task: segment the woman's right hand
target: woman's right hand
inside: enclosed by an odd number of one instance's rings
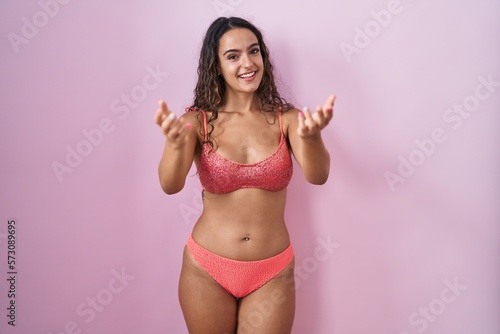
[[[159,102],[159,107],[156,112],[154,116],[154,120],[156,124],[158,124],[169,142],[173,145],[174,148],[179,148],[183,146],[186,142],[191,125],[190,123],[184,124],[184,120],[181,118],[177,118],[175,114],[170,110],[169,110],[165,101],[161,100]]]

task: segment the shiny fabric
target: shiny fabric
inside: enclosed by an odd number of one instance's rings
[[[187,247],[198,264],[220,285],[229,293],[237,298],[241,298],[247,295],[261,287],[285,269],[290,263],[295,255],[291,244],[281,253],[270,258],[256,261],[239,261],[222,257],[200,246],[190,235],[187,243]]]
[[[259,162],[248,164],[239,163],[228,159],[220,155],[215,151],[207,140],[207,117],[205,112],[201,110],[204,120],[204,132],[205,140],[203,144],[198,168],[198,172],[201,184],[204,190],[217,194],[227,193],[242,188],[258,188],[271,191],[279,191],[285,189],[288,185],[291,179],[293,172],[293,166],[286,139],[284,135],[281,116],[281,111],[278,114],[281,136],[279,145],[276,151],[269,157]]]

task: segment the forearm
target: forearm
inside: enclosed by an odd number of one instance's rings
[[[328,179],[330,167],[330,156],[324,144],[320,132],[316,136],[312,137],[298,139],[300,156],[298,160],[301,162],[301,166],[305,177],[308,182],[319,185],[324,184]]]
[[[189,152],[186,147],[174,149],[167,141],[164,152],[159,164],[158,170],[161,187],[165,193],[170,194],[176,193],[183,189],[187,175],[191,167],[193,160],[193,152]]]

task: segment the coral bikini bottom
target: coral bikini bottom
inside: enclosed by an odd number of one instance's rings
[[[281,253],[266,259],[254,261],[240,261],[222,257],[204,248],[195,241],[190,234],[187,244],[187,247],[198,264],[220,285],[228,292],[236,298],[241,298],[247,295],[261,287],[285,269],[290,263],[295,255],[291,244]]]

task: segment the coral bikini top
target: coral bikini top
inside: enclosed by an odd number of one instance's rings
[[[216,194],[221,194],[231,192],[243,188],[258,188],[270,191],[279,191],[285,189],[288,185],[291,179],[293,172],[293,166],[290,153],[287,144],[282,125],[281,112],[278,113],[281,136],[279,145],[276,151],[270,156],[259,162],[247,164],[239,163],[226,158],[217,153],[212,147],[208,140],[207,125],[207,117],[205,111],[201,111],[203,115],[204,142],[202,146],[198,167],[198,172],[201,184],[204,190]]]

